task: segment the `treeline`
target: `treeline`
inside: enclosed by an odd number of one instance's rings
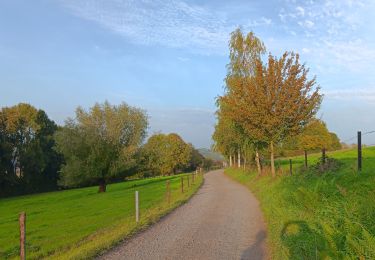
[[[77,107],[75,119],[67,119],[64,126],[57,126],[47,115],[43,110],[39,110],[28,104],[22,103],[12,107],[5,107],[0,110],[0,197],[56,190],[62,188],[79,187],[99,184],[99,192],[105,192],[107,183],[120,180],[130,176],[144,177],[175,174],[184,171],[192,171],[199,167],[209,168],[213,164],[212,160],[205,159],[192,145],[187,143],[177,134],[156,134],[152,136],[144,143],[147,134],[148,124],[148,117],[144,110],[124,104],[114,106],[106,102],[102,104],[96,104],[87,111]]]
[[[223,154],[228,159],[230,166],[235,165],[240,166],[254,163],[258,170],[258,174],[262,174],[262,159],[268,153],[272,176],[275,176],[275,156],[287,156],[302,152],[315,151],[323,149],[332,150],[340,149],[341,145],[337,135],[328,131],[325,123],[315,117],[323,98],[317,85],[315,77],[309,78],[309,70],[305,65],[300,63],[299,54],[291,52],[286,52],[279,58],[274,56],[270,53],[266,56],[266,48],[263,42],[251,32],[246,35],[239,28],[231,34],[229,45],[230,53],[229,57],[230,61],[227,67],[227,74],[225,80],[225,94],[217,98],[217,117],[218,121],[213,136],[215,149]]]

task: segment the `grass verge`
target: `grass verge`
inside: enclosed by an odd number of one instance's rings
[[[273,259],[375,259],[375,147],[363,149],[363,170],[360,174],[356,170],[356,151],[352,150],[332,152],[329,156],[336,159],[341,163],[339,169],[321,174],[311,171],[299,172],[299,166],[303,161],[303,157],[293,157],[295,171],[293,176],[280,176],[274,179],[268,176],[257,177],[255,172],[236,169],[227,169],[226,174],[251,189],[259,200],[267,223],[268,231],[268,242]],[[319,155],[314,155],[309,157],[309,164],[311,165],[317,162]],[[288,169],[289,160],[280,160],[281,167]]]
[[[106,193],[98,194],[97,187],[93,187],[25,196],[0,200],[0,259],[14,259],[19,257],[19,240],[18,217],[19,212],[23,211],[27,212],[27,259],[55,258],[62,259],[84,259],[91,258],[112,247],[133,234],[147,227],[189,199],[199,188],[203,181],[202,177],[197,177],[193,185],[190,178],[190,188],[187,187],[187,174],[168,177],[163,177],[119,183],[108,185]],[[134,193],[139,190],[140,204],[140,222],[135,224],[135,216]],[[171,194],[171,200],[168,204],[166,197],[166,180],[170,180]],[[185,178],[184,184],[185,192],[181,193],[181,176]]]

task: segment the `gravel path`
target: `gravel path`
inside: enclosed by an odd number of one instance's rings
[[[137,235],[101,257],[101,259],[217,259],[267,259],[265,243],[266,231],[261,212],[257,201],[247,188],[233,181],[223,174],[222,170],[205,173],[205,183],[195,196],[186,204],[177,209],[147,230]]]

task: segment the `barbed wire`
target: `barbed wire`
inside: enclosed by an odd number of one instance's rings
[[[370,131],[362,133],[362,137],[363,136],[370,134],[375,133],[375,130],[371,130],[373,131]],[[357,136],[353,136],[355,137],[352,137],[348,139],[343,141],[345,143],[352,140],[357,138]]]

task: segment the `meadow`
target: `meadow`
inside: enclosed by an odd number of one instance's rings
[[[289,159],[279,159],[276,164],[280,167],[278,172],[284,174],[275,178],[268,176],[257,177],[255,170],[227,169],[226,174],[248,187],[258,198],[267,224],[268,234],[268,243],[273,259],[375,259],[375,147],[363,148],[363,168],[362,172],[357,172],[357,150],[345,150],[328,153],[328,157],[337,159],[339,165],[337,169],[322,173],[311,170],[304,171],[302,167],[304,160],[303,156],[293,158],[293,175],[289,176]],[[309,166],[314,165],[319,160],[320,154],[309,155]]]
[[[190,188],[187,187],[187,174],[168,177],[160,177],[141,180],[137,180],[108,185],[106,193],[98,193],[98,187],[92,187],[10,198],[0,200],[0,259],[14,259],[19,257],[19,231],[18,216],[20,212],[25,211],[27,215],[27,242],[26,246],[27,254],[27,259],[56,258],[63,259],[85,259],[93,257],[112,247],[133,234],[153,223],[169,212],[189,199],[198,189],[203,181],[203,177],[197,177],[193,185],[190,177]],[[139,190],[140,208],[140,223],[135,223],[135,212],[134,193]],[[170,180],[171,200],[169,204],[166,196],[166,180]],[[185,178],[185,192],[181,192],[181,176]]]

